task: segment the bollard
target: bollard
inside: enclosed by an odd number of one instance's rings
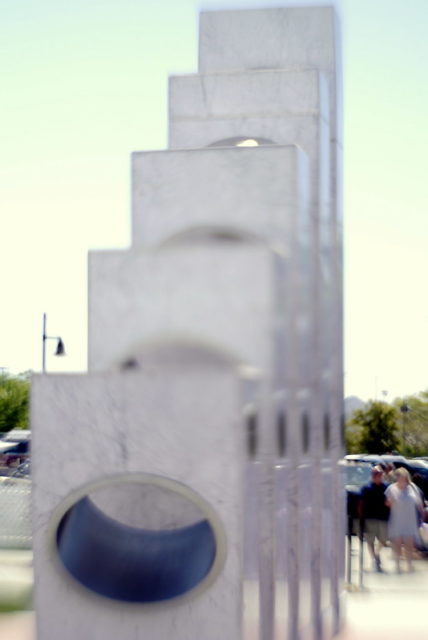
[[[363,588],[363,577],[364,571],[363,567],[364,555],[364,536],[365,522],[364,518],[360,518],[359,521],[359,536],[358,534],[359,540],[359,589],[362,590]]]
[[[347,559],[346,570],[347,572],[346,577],[346,581],[349,588],[352,583],[352,538],[353,524],[353,520],[352,516],[348,516],[347,523]]]

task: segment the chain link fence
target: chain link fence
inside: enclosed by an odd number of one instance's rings
[[[1,478],[0,489],[0,549],[31,549],[31,481],[26,479],[18,479],[8,477]]]

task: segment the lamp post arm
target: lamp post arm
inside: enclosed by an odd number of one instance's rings
[[[45,373],[46,369],[46,347],[45,345],[47,337],[46,334],[46,313],[44,313],[43,316],[43,324],[42,345],[42,372]]]
[[[46,371],[46,340],[57,340],[58,343],[57,348],[55,355],[65,355],[65,351],[64,344],[60,336],[48,336],[46,333],[47,315],[45,312],[43,315],[43,321],[42,344],[42,372],[45,373]]]

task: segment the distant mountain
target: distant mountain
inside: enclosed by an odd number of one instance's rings
[[[366,406],[365,402],[356,396],[349,396],[344,399],[345,421],[349,420],[355,410],[364,408]]]

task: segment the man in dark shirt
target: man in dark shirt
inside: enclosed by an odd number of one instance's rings
[[[365,538],[377,571],[382,572],[380,556],[380,551],[387,542],[387,523],[389,516],[389,509],[385,503],[385,491],[387,486],[383,481],[383,472],[382,468],[377,466],[372,469],[372,478],[370,483],[364,486],[361,490],[359,506],[359,515],[364,521]],[[375,548],[375,542],[376,538],[378,542],[377,548]]]

